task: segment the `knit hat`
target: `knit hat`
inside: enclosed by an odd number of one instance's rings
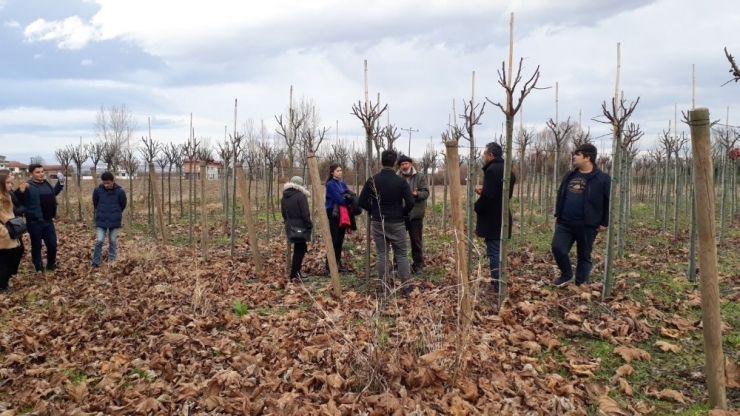
[[[303,179],[299,176],[295,176],[290,179],[290,181],[291,183],[302,186],[304,185],[304,183]]]
[[[494,156],[499,158],[503,156],[503,150],[501,146],[497,143],[493,142],[491,142],[486,145],[486,150]]]
[[[409,157],[405,155],[403,155],[399,157],[397,161],[398,165],[403,164],[401,163],[408,162],[413,163],[413,160]]]

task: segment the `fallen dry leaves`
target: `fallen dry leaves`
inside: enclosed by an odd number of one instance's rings
[[[698,326],[653,305],[618,296],[608,303],[599,302],[599,286],[551,291],[539,279],[553,267],[549,257],[528,247],[511,254],[516,266],[508,304],[496,315],[490,299],[478,294],[474,326],[462,334],[457,325],[457,295],[452,285],[420,282],[423,290],[409,299],[394,299],[380,311],[374,298],[361,291],[347,293],[340,299],[332,298],[330,285],[285,284],[283,243],[266,243],[266,274],[257,277],[246,254],[232,260],[225,249],[215,249],[206,263],[195,248],[158,247],[136,236],[122,236],[118,263],[92,272],[87,266],[93,236],[83,226],[68,224],[60,237],[63,267],[55,274],[14,281],[15,293],[0,300],[4,329],[0,338],[0,412],[31,408],[40,414],[247,414],[251,415],[356,414],[385,415],[420,414],[499,414],[586,415],[586,406],[595,405],[603,415],[649,414],[654,408],[648,403],[630,401],[635,392],[628,379],[635,369],[628,363],[619,367],[611,381],[630,404],[623,409],[604,386],[593,386],[593,379],[603,370],[601,360],[587,356],[565,340],[579,336],[615,344],[614,352],[628,362],[652,359],[648,352],[634,346],[655,336],[695,330]],[[675,390],[651,390],[646,393],[658,399],[684,404],[694,400]],[[310,275],[323,270],[323,251],[313,246],[306,263]],[[430,253],[429,262],[447,268],[451,280],[449,252]],[[362,255],[360,233],[349,236],[348,251]],[[245,316],[236,316],[231,307],[235,299],[249,308]],[[617,294],[627,279],[638,280],[632,275],[616,281]],[[728,379],[737,380],[736,367],[728,366]],[[236,251],[245,254],[248,244],[241,240]],[[655,345],[672,350],[671,344],[660,341]],[[648,321],[662,321],[660,332]],[[645,262],[636,256],[629,261]]]

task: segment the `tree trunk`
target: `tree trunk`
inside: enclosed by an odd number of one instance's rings
[[[244,216],[248,231],[252,256],[255,266],[255,270],[258,275],[261,275],[263,270],[263,266],[256,229],[253,221],[252,208],[247,189],[247,185],[242,164],[237,164],[234,174],[235,174],[235,179],[238,183],[244,212]]]
[[[201,198],[200,202],[201,210],[201,246],[203,259],[207,261],[208,259],[208,220],[206,192],[206,184],[207,176],[205,173],[207,168],[205,160],[200,162],[201,173],[200,178]]]
[[[162,205],[160,203],[160,192],[157,185],[154,169],[153,163],[149,163],[150,177],[150,187],[152,190],[154,203],[156,207],[156,211],[159,227],[160,234],[162,238],[162,244],[165,245],[167,244],[168,238],[166,227],[164,223],[164,214]]]

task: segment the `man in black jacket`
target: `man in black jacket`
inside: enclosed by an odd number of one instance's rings
[[[477,217],[476,235],[485,239],[494,290],[498,292],[499,288],[500,264],[500,248],[502,236],[504,159],[502,158],[503,150],[499,144],[492,142],[486,145],[483,155],[484,164],[483,169],[484,173],[483,186],[476,187],[475,191],[479,196],[474,205],[474,210]],[[512,172],[510,177],[509,198],[513,196],[515,176]],[[511,238],[511,228],[512,222],[511,209],[508,214],[509,228],[509,234],[507,238]]]
[[[609,222],[609,211],[611,178],[594,164],[598,150],[591,144],[584,144],[577,147],[573,154],[574,169],[566,173],[558,191],[555,214],[555,230],[551,244],[553,255],[560,270],[560,276],[553,284],[559,288],[572,280],[573,274],[569,253],[575,241],[577,249],[576,285],[587,284],[592,266],[591,253],[597,233],[607,229]]]
[[[39,164],[31,164],[29,167],[30,179],[26,182],[28,186],[22,187],[15,191],[17,197],[26,210],[25,214],[31,245],[32,261],[37,272],[52,271],[56,270],[57,244],[57,239],[54,221],[57,211],[57,205],[56,196],[63,190],[64,177],[59,174],[57,184],[53,187],[47,179],[43,166]],[[42,242],[46,245],[47,253],[47,262],[45,268],[41,254]]]
[[[393,255],[397,262],[399,276],[403,284],[402,293],[407,296],[412,292],[413,288],[407,282],[410,275],[406,241],[406,231],[404,217],[409,215],[414,206],[414,199],[407,181],[396,174],[394,168],[397,158],[397,153],[392,150],[382,151],[381,158],[382,168],[380,172],[366,181],[359,197],[359,206],[371,213],[371,228],[377,251],[377,269],[381,286],[385,289],[386,277],[389,273],[388,260],[389,245],[393,250]]]

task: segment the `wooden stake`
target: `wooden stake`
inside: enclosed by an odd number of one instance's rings
[[[161,195],[156,178],[154,167],[154,162],[149,163],[149,169],[150,173],[149,178],[150,182],[149,184],[152,190],[156,211],[158,223],[159,228],[162,239],[162,245],[167,244],[168,240],[168,236],[166,227],[164,221],[164,212],[162,204],[160,199]]]
[[[338,298],[342,295],[342,290],[339,275],[339,271],[332,240],[328,217],[322,212],[318,215],[322,237],[325,244],[330,274],[335,296]],[[320,174],[318,169],[318,165],[315,153],[310,153],[308,157],[309,173],[311,180],[311,186],[314,200],[325,201],[325,187],[321,186]]]
[[[472,322],[472,299],[470,295],[470,289],[467,264],[465,257],[468,243],[465,232],[463,217],[462,196],[460,190],[460,175],[458,167],[458,141],[455,140],[445,141],[447,162],[450,186],[452,221],[456,241],[454,253],[459,287],[458,297],[459,303],[459,322],[464,328]]]
[[[368,211],[365,216],[366,221],[365,262],[365,278],[369,279],[371,275],[370,272],[371,268],[370,263],[371,239],[371,221],[370,214]],[[372,153],[373,148],[372,143],[372,139],[370,135],[366,133],[366,151],[365,174],[366,181],[371,175],[370,165],[373,158]],[[370,113],[369,93],[368,88],[368,64],[367,60],[364,60],[364,96],[365,100],[364,104],[365,108],[365,115]],[[326,241],[332,241],[330,239]]]
[[[200,174],[201,196],[201,226],[202,230],[201,241],[202,254],[204,260],[208,260],[208,218],[206,200],[207,162],[204,160],[200,160]]]
[[[715,238],[715,199],[713,183],[714,170],[712,158],[709,111],[706,107],[689,111],[689,121],[691,128],[692,154],[694,173],[694,186],[696,191],[697,227],[699,242],[699,254],[701,305],[706,363],[705,370],[706,374],[710,408],[727,409],[725,365],[722,347],[722,342],[718,277],[717,252]]]
[[[257,234],[252,215],[251,202],[248,192],[247,183],[242,163],[238,163],[236,166],[235,172],[239,187],[240,194],[244,211],[245,221],[247,225],[252,256],[257,274],[261,274],[263,270],[263,267]]]

